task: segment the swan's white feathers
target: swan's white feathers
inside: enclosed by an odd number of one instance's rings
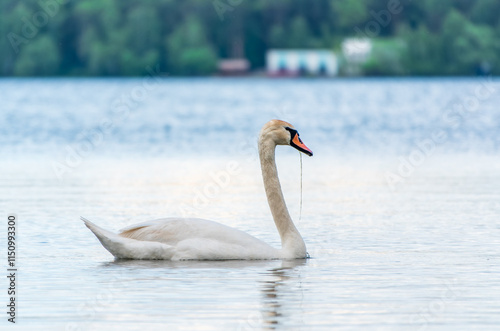
[[[85,218],[81,217],[85,224],[96,236],[101,243],[111,254],[117,258],[126,259],[172,259],[175,252],[172,246],[157,242],[140,241],[119,236],[96,225]]]
[[[105,248],[117,258],[187,260],[195,259],[200,260],[253,259],[264,259],[279,258],[279,250],[272,247],[260,240],[242,231],[212,221],[200,219],[178,219],[172,218],[143,222],[123,229],[118,235],[99,227],[86,219],[82,218],[87,226],[97,237]]]
[[[168,218],[145,222],[131,227],[124,228],[118,235],[133,239],[139,240],[156,241],[171,245],[176,244],[184,240],[194,238],[201,238],[217,240],[228,243],[257,244],[267,244],[252,236],[244,232],[219,223],[207,220],[194,218]]]

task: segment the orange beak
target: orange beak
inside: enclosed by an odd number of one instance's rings
[[[293,138],[292,137],[291,146],[292,146],[298,150],[308,155],[309,156],[313,156],[313,152],[302,142],[298,134],[299,133],[295,134]]]

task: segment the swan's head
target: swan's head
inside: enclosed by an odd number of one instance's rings
[[[299,134],[292,124],[279,120],[271,120],[263,126],[260,135],[261,139],[270,139],[275,142],[276,145],[289,145],[309,156],[313,156],[313,153],[302,141],[299,136]]]

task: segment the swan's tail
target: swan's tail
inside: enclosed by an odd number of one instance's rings
[[[109,251],[114,256],[119,259],[171,259],[174,254],[174,247],[159,242],[145,241],[141,241],[123,237],[102,228],[96,225],[82,216],[81,219],[90,230],[94,233],[105,249]]]

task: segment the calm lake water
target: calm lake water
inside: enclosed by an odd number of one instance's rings
[[[258,79],[170,79],[145,81],[141,79],[0,79],[0,165],[0,209],[18,215],[18,330],[378,330],[494,330],[500,327],[500,79],[449,79],[262,80]],[[280,242],[267,205],[256,150],[256,139],[261,126],[271,118],[285,119],[296,126],[304,142],[315,152],[314,157],[303,157],[303,204],[300,218],[300,161],[297,151],[282,146],[277,149],[278,168],[288,207],[306,243],[311,259],[294,261],[115,261],[79,219],[81,215],[112,231],[137,222],[172,216],[202,217],[236,227],[278,247]],[[227,171],[229,164],[238,165],[228,184],[220,185],[217,178]],[[6,225],[1,232],[1,246],[6,248]],[[5,312],[0,328],[10,327]],[[8,300],[4,280],[3,303]]]

